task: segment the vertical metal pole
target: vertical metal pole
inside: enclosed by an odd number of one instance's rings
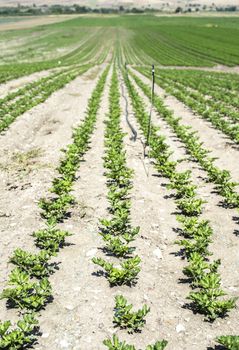
[[[155,68],[153,64],[152,67],[152,82],[151,99],[151,105],[149,117],[148,130],[146,144],[148,147],[150,143],[151,125],[152,113],[152,112],[154,101],[154,96],[155,80]]]

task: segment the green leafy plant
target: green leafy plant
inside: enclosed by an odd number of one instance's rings
[[[164,350],[166,347],[168,343],[168,341],[164,340],[160,341],[158,341],[153,345],[148,345],[146,348],[146,350]]]
[[[103,341],[103,344],[107,346],[109,350],[136,350],[134,346],[130,345],[127,345],[126,342],[120,342],[117,336],[115,335],[113,335],[113,340],[107,339]]]
[[[38,254],[32,254],[18,248],[14,252],[13,256],[10,258],[10,262],[11,262],[16,265],[22,270],[26,272],[32,277],[46,277],[54,271],[54,267],[49,264],[49,260],[53,254],[49,254],[49,251],[42,251]]]
[[[107,346],[109,350],[136,350],[135,346],[126,344],[126,343],[124,340],[122,343],[116,335],[113,335],[113,339],[107,339],[103,341],[103,344]],[[148,345],[146,348],[146,350],[164,350],[166,347],[168,343],[166,340],[161,340],[163,341],[158,341],[153,345]]]
[[[48,226],[46,229],[40,230],[33,233],[33,237],[35,237],[36,241],[36,245],[40,248],[50,252],[50,254],[55,253],[59,251],[59,248],[63,247],[65,243],[65,238],[71,236],[72,234],[66,231],[62,231],[58,229],[53,226]]]
[[[221,336],[216,339],[218,343],[224,346],[225,346],[226,349],[231,350],[239,350],[239,336],[229,335],[227,336]]]
[[[209,222],[208,220],[199,220],[198,217],[188,217],[180,215],[181,216],[177,216],[177,220],[181,223],[182,223],[182,229],[183,234],[186,238],[203,237],[208,237],[212,236],[213,232],[212,228],[210,227]]]
[[[202,256],[204,257],[212,254],[210,252],[208,249],[208,245],[213,241],[210,238],[202,236],[194,236],[196,237],[192,240],[186,239],[176,241],[175,243],[178,244],[183,247],[183,250],[186,257],[188,258],[194,253],[198,253]]]
[[[188,259],[189,261],[189,265],[185,267],[184,266],[183,273],[187,276],[192,280],[192,284],[194,287],[198,286],[197,282],[202,279],[205,274],[210,273],[217,273],[218,267],[220,266],[221,262],[220,260],[217,260],[212,263],[207,262],[203,256],[199,253],[198,252],[194,252],[189,255]]]
[[[202,205],[207,202],[201,199],[189,198],[184,198],[176,201],[178,207],[182,212],[183,215],[193,216],[197,216],[201,214],[202,212]]]
[[[106,250],[114,255],[118,257],[125,257],[131,254],[132,254],[135,249],[134,247],[129,247],[126,235],[126,239],[123,237],[116,237],[112,236],[109,234],[102,234],[102,236],[104,240],[106,243],[105,250]],[[130,240],[132,239],[130,236]]]
[[[18,268],[15,268],[11,273],[8,284],[15,287],[4,289],[0,296],[0,299],[8,298],[8,302],[14,306],[18,307],[22,309],[29,309],[37,311],[44,307],[50,299],[51,295],[51,288],[50,283],[47,278],[43,278],[38,282],[34,282],[30,281],[30,277],[27,273],[22,271]]]
[[[22,320],[17,321],[17,327],[14,329],[10,321],[0,322],[0,348],[6,350],[8,349],[13,350],[22,349],[29,345],[33,345],[36,339],[34,333],[39,322],[35,318],[34,314],[25,314]]]
[[[74,197],[68,194],[63,194],[58,197],[49,199],[46,199],[42,198],[39,202],[39,207],[43,210],[42,214],[43,218],[47,219],[47,221],[51,224],[53,224],[60,221],[64,218],[65,218],[68,210],[70,206],[74,204],[75,200]]]
[[[198,286],[200,289],[199,291],[190,293],[188,299],[192,300],[196,308],[201,312],[206,315],[208,319],[212,321],[221,316],[225,316],[231,309],[235,308],[235,303],[238,298],[233,298],[225,300],[217,299],[227,294],[220,288],[220,276],[216,273],[209,273],[204,275],[200,281],[198,281]]]
[[[151,309],[146,305],[145,304],[142,308],[135,312],[132,312],[133,305],[131,304],[127,304],[127,300],[121,295],[115,297],[115,300],[116,304],[114,310],[115,312],[113,320],[114,324],[120,327],[121,328],[126,328],[130,334],[131,333],[141,331],[146,321],[145,322],[145,317]]]
[[[137,256],[133,257],[135,258],[130,258],[121,263],[119,268],[114,266],[112,263],[107,263],[104,259],[98,258],[93,258],[92,261],[104,269],[108,280],[111,285],[117,285],[130,284],[130,285],[134,283],[137,276],[140,271],[140,269],[139,265],[141,261],[141,259]]]

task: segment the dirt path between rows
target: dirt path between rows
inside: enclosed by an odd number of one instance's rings
[[[179,247],[173,242],[180,237],[171,229],[181,226],[175,220],[176,216],[174,204],[170,198],[164,198],[171,193],[162,185],[168,182],[162,178],[155,178],[156,182],[153,188],[154,193],[157,188],[157,181],[161,188],[155,199],[153,194],[149,197],[154,199],[151,205],[145,205],[144,209],[149,210],[142,223],[143,227],[147,222],[153,212],[155,207],[161,210],[160,214],[155,213],[151,219],[153,223],[157,218],[165,223],[165,226],[159,225],[159,229],[154,232],[158,238],[162,240],[160,248],[163,254],[162,265],[163,276],[156,276],[160,281],[158,289],[161,308],[161,314],[164,317],[160,325],[158,333],[161,334],[161,328],[164,336],[170,341],[167,349],[172,350],[201,350],[206,349],[209,345],[213,346],[215,337],[221,334],[232,334],[236,333],[237,311],[233,310],[229,315],[229,319],[218,320],[211,324],[203,321],[203,317],[199,315],[195,315],[189,310],[182,309],[190,289],[188,284],[180,284],[178,279],[184,277],[182,270],[185,262],[171,254],[179,251]],[[233,219],[237,214],[236,210],[230,210],[226,211],[217,205],[221,198],[215,194],[213,190],[213,185],[202,181],[206,174],[199,168],[197,164],[188,159],[179,165],[178,170],[184,171],[191,169],[193,182],[198,186],[198,195],[207,202],[204,207],[202,218],[210,220],[214,233],[213,238],[213,242],[210,246],[214,259],[220,258],[222,261],[220,272],[222,277],[223,287],[231,297],[239,295],[239,288],[238,281],[239,275],[234,272],[238,270],[238,238],[233,234],[237,226]],[[180,159],[185,158],[186,154],[185,150],[182,145],[174,136],[165,122],[161,120],[154,110],[152,121],[154,125],[159,126],[162,134],[166,137],[166,141],[174,152],[172,159]],[[149,100],[137,89],[146,104],[146,108],[149,110]],[[179,323],[184,330],[181,332],[177,333],[176,328]],[[174,291],[172,299],[168,299],[171,294],[170,291]],[[151,170],[149,175],[153,176],[155,173]],[[142,194],[144,186],[141,185],[140,190]],[[141,170],[141,184],[142,182],[143,172]],[[172,274],[172,267],[174,272],[176,274]],[[198,329],[195,335],[195,329]],[[150,232],[148,228],[146,232]]]
[[[29,250],[33,249],[33,239],[29,236],[42,225],[37,204],[39,198],[46,195],[55,174],[55,169],[61,156],[61,149],[71,142],[72,127],[78,124],[84,117],[88,100],[95,86],[99,71],[99,66],[95,68],[74,80],[63,89],[53,94],[48,100],[22,115],[12,124],[5,134],[0,137],[0,225],[1,236],[0,283],[0,290],[5,287],[9,271],[12,267],[7,264],[9,257],[17,247]],[[6,300],[1,300],[0,305],[2,319],[7,319],[15,312],[6,310]]]

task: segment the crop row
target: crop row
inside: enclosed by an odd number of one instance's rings
[[[221,74],[213,75],[209,74],[206,72],[183,70],[178,71],[174,70],[160,70],[160,77],[168,78],[174,81],[184,85],[203,94],[205,96],[207,96],[207,100],[209,103],[213,102],[217,103],[218,110],[220,111],[220,107],[219,102],[221,102],[224,106],[231,107],[239,108],[238,87],[239,81],[235,75],[222,73]],[[239,116],[235,114],[232,114],[232,120]],[[224,113],[226,116],[230,116],[230,114],[225,114],[229,111],[225,109]]]
[[[155,167],[159,173],[170,181],[168,188],[174,191],[175,204],[179,213],[177,219],[181,226],[179,231],[182,238],[176,242],[182,247],[182,255],[189,263],[183,270],[193,290],[187,298],[192,302],[191,306],[195,312],[203,313],[208,321],[214,321],[216,318],[225,316],[227,312],[235,307],[236,298],[225,299],[220,297],[227,295],[221,287],[221,279],[218,270],[220,264],[220,260],[212,261],[208,258],[212,255],[209,250],[209,245],[212,241],[213,232],[209,222],[200,218],[203,208],[204,201],[198,197],[196,192],[197,186],[192,182],[190,171],[178,172],[177,167],[178,162],[170,160],[172,152],[165,141],[165,137],[159,134],[159,129],[152,125],[151,129],[150,148],[150,152],[149,157],[153,159]],[[143,101],[132,84],[126,72],[124,72],[124,77],[136,118],[145,137],[147,137],[148,129],[148,118]],[[232,341],[236,342],[238,338],[234,337]]]
[[[42,210],[41,216],[45,219],[46,227],[31,234],[35,239],[36,247],[41,250],[35,254],[20,249],[16,249],[9,261],[16,266],[11,272],[8,283],[10,287],[3,290],[0,297],[2,299],[7,299],[8,306],[19,309],[22,317],[17,323],[16,329],[10,321],[0,322],[0,349],[21,349],[31,345],[35,342],[38,329],[37,313],[45,307],[47,303],[53,300],[52,289],[48,278],[55,271],[56,265],[50,261],[51,257],[56,256],[60,249],[64,247],[66,238],[72,234],[57,228],[57,223],[66,219],[70,207],[74,204],[75,200],[71,193],[73,184],[76,179],[76,172],[80,166],[80,163],[89,146],[90,137],[94,129],[95,123],[109,68],[108,66],[100,78],[96,86],[88,103],[87,111],[87,115],[83,123],[74,129],[73,134],[73,143],[68,146],[64,151],[64,155],[57,170],[59,174],[53,181],[50,191],[52,197],[40,199],[39,205]]]
[[[120,104],[119,84],[116,69],[114,68],[110,87],[109,108],[109,117],[106,122],[104,167],[106,170],[105,175],[107,179],[108,192],[107,197],[110,205],[108,209],[109,218],[100,220],[100,235],[105,243],[104,252],[119,260],[121,267],[116,267],[114,263],[110,263],[103,259],[94,257],[92,261],[103,269],[105,275],[109,282],[111,287],[121,285],[134,286],[137,281],[137,277],[140,271],[140,257],[136,255],[132,256],[135,250],[131,245],[139,232],[140,227],[131,227],[130,208],[131,208],[130,191],[132,188],[132,181],[133,171],[126,166],[126,153],[123,147],[123,142],[124,134],[121,129],[120,124],[120,119],[121,115]],[[145,323],[145,318],[150,310],[147,305],[143,305],[142,308],[136,311],[132,311],[133,305],[128,303],[126,299],[122,294],[115,297],[115,304],[113,321],[114,325],[120,329],[126,329],[129,334],[141,331]],[[135,350],[135,347],[120,341],[115,334],[112,339],[107,339],[103,342],[109,350]],[[156,342],[156,344],[147,346],[146,350],[163,350],[168,343],[164,340]]]
[[[186,92],[190,98],[195,101],[202,106],[204,105],[204,109],[197,107],[197,111],[203,115],[208,113],[210,115],[207,118],[213,125],[217,127],[216,123],[212,117],[216,114],[222,121],[224,120],[228,122],[228,126],[233,125],[239,120],[239,114],[237,109],[230,104],[233,103],[233,99],[228,96],[225,91],[219,96],[220,98],[218,102],[215,97],[219,95],[211,93],[210,87],[206,88],[200,88],[200,84],[197,88],[192,88],[189,83],[183,79],[176,79],[173,77],[166,77],[160,73],[159,80],[162,79],[164,84],[168,84],[169,87],[173,87],[174,91],[180,91],[185,94]],[[238,98],[234,98],[234,105],[238,108]],[[223,100],[227,99],[227,103]],[[228,106],[228,100],[230,101]]]
[[[238,111],[229,111],[225,107],[221,107],[216,103],[212,100],[204,98],[200,92],[194,91],[189,91],[185,85],[177,83],[170,79],[164,77],[160,77],[160,86],[164,88],[166,92],[171,94],[184,103],[189,107],[201,117],[209,121],[214,127],[222,132],[226,135],[232,140],[236,143],[239,143],[239,131],[238,124],[233,124],[235,123],[229,121],[228,118],[225,118],[225,115],[229,115],[234,119],[238,118]]]
[[[210,151],[203,147],[202,143],[199,137],[196,132],[192,130],[189,126],[186,126],[181,123],[181,118],[174,116],[174,113],[166,107],[162,99],[156,94],[154,100],[154,105],[156,109],[160,115],[167,123],[180,140],[184,143],[188,152],[200,165],[208,174],[208,180],[216,185],[216,189],[219,194],[223,197],[227,206],[232,207],[239,208],[239,196],[236,190],[237,184],[231,180],[231,176],[228,170],[221,169],[214,165],[215,158],[209,156]],[[131,74],[137,84],[142,90],[147,97],[151,97],[151,91],[150,87],[134,74]]]
[[[29,84],[23,88],[15,92],[8,95],[0,101],[0,132],[8,128],[11,123],[18,117],[35,106],[43,102],[56,91],[64,87],[68,83],[73,80],[79,75],[87,71],[91,67],[90,65],[87,65],[76,68],[73,68],[59,72],[55,73],[49,77],[43,78],[33,83]]]
[[[102,43],[98,36],[96,36],[91,38],[77,48],[72,51],[71,52],[59,57],[57,57],[51,60],[42,61],[27,63],[7,64],[0,66],[0,84],[4,83],[10,80],[15,79],[38,72],[55,68],[72,66],[70,65],[87,64],[91,59],[97,60],[102,63],[105,59],[109,51],[109,45],[106,44],[102,49]]]

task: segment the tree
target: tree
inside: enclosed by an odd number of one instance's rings
[[[181,13],[182,12],[182,8],[181,7],[177,7],[175,11],[175,13]]]

